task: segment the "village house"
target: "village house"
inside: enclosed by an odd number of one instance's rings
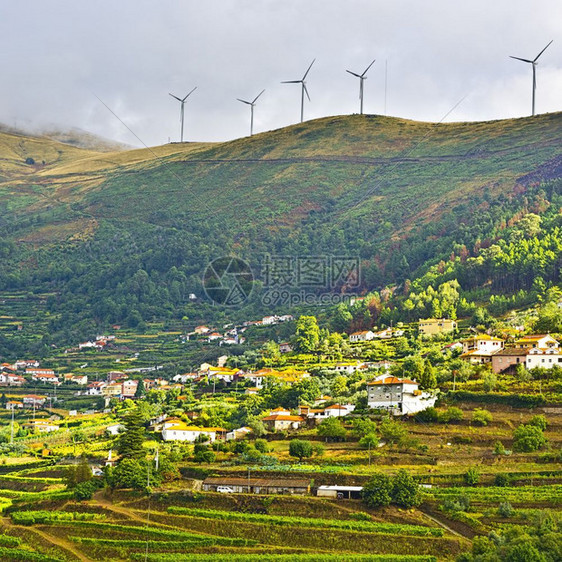
[[[101,387],[101,394],[107,398],[120,398],[122,391],[122,383],[118,382],[112,382]]]
[[[40,366],[40,362],[36,360],[17,360],[14,365],[17,370],[23,370],[27,368],[31,368],[38,367]]]
[[[113,436],[117,436],[118,435],[123,431],[125,430],[125,426],[120,423],[116,423],[118,424],[113,424],[109,425],[106,427],[106,431],[109,435]]]
[[[530,348],[523,348],[507,347],[500,350],[491,356],[491,360],[492,370],[496,373],[509,373],[511,374],[515,372],[518,364],[525,365],[527,356]]]
[[[207,337],[207,340],[210,342],[223,338],[221,334],[217,332],[212,332],[214,333],[210,333]]]
[[[436,397],[429,393],[419,390],[419,384],[415,381],[407,379],[399,379],[395,377],[385,377],[374,381],[367,383],[368,399],[368,406],[373,409],[385,410],[394,415],[407,415],[416,413],[434,405],[436,401]]]
[[[45,396],[35,395],[25,395],[22,399],[24,406],[31,407],[42,407],[45,403],[47,399]]]
[[[69,374],[65,374],[63,378],[65,383],[71,383],[81,385],[87,385],[88,381],[88,379],[87,375],[75,375],[71,373],[67,373]]]
[[[121,384],[121,399],[133,398],[135,395],[138,387],[139,381],[137,380],[128,379]]]
[[[245,389],[244,394],[249,395],[255,395],[259,394],[260,388],[258,387],[249,387]]]
[[[102,381],[95,381],[90,383],[89,383],[85,392],[83,393],[86,395],[102,395],[103,391],[103,390],[107,385],[107,383]]]
[[[22,386],[26,381],[24,377],[12,373],[4,372],[0,372],[0,385],[17,386]]]
[[[30,430],[40,433],[48,433],[56,431],[60,429],[58,425],[56,425],[44,420],[36,420],[30,423]]]
[[[279,346],[280,353],[288,353],[293,351],[293,348],[291,344],[287,342],[282,342],[284,343],[280,343]]]
[[[514,347],[519,348],[534,348],[547,349],[554,348],[558,349],[560,347],[559,343],[556,339],[549,335],[530,335],[519,339],[515,342]]]
[[[302,417],[298,416],[282,414],[271,414],[262,419],[263,423],[269,430],[274,431],[294,430],[299,429],[300,425],[304,421]]]
[[[370,341],[374,339],[375,335],[372,331],[368,330],[366,331],[361,331],[353,332],[349,337],[349,341],[351,342]]]
[[[32,380],[44,383],[56,385],[60,385],[61,383],[56,375],[48,373],[44,373],[46,374],[36,374],[32,376]]]
[[[195,334],[199,335],[203,335],[208,333],[212,331],[210,329],[209,327],[200,325],[202,326],[199,326],[195,327],[194,332]]]
[[[23,404],[21,401],[17,401],[11,400],[6,403],[6,410],[10,410],[21,409],[23,408]]]
[[[353,362],[338,362],[333,368],[333,370],[344,372],[348,374],[352,374],[357,371],[367,369],[367,365],[358,361]]]
[[[391,339],[395,335],[392,329],[393,328],[386,328],[388,329],[381,330],[374,333],[374,337],[378,339]]]
[[[530,348],[525,360],[525,366],[528,370],[539,367],[542,368],[550,369],[555,366],[562,366],[562,356],[559,347],[552,347],[548,348]]]
[[[449,319],[438,319],[430,318],[428,319],[419,319],[418,326],[419,331],[422,336],[430,337],[435,335],[447,333],[451,332],[457,329],[457,322]]]
[[[460,358],[474,364],[490,363],[492,360],[492,355],[504,348],[504,341],[505,340],[484,334],[480,334],[466,339],[461,342],[463,346],[463,352],[460,356]]]
[[[240,427],[242,428],[235,429],[231,431],[226,433],[226,439],[227,441],[231,440],[235,440],[242,439],[248,436],[248,435],[252,433],[252,432],[251,428],[247,427]]]
[[[283,478],[251,478],[229,477],[208,477],[203,482],[202,487],[204,491],[216,492],[221,490],[228,489],[235,493],[275,494],[278,495],[304,495],[310,493],[310,485],[311,483],[309,479]]]
[[[223,428],[203,427],[191,426],[176,418],[167,420],[164,422],[162,432],[162,437],[164,441],[184,441],[193,443],[201,436],[206,436],[211,443],[220,438],[227,432]]]

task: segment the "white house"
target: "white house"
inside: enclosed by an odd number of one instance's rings
[[[357,371],[362,369],[366,369],[368,367],[363,363],[357,361],[355,362],[340,362],[335,365],[333,369],[334,370],[347,373],[348,374],[352,374]]]
[[[185,441],[193,443],[199,437],[203,435],[207,436],[212,443],[226,431],[222,428],[219,428],[190,426],[180,420],[171,420],[164,422],[162,432],[162,437],[164,441]]]
[[[529,349],[525,359],[525,367],[528,369],[532,369],[538,367],[550,369],[556,365],[562,367],[562,357],[561,350],[555,347],[545,349],[535,348]]]
[[[482,334],[465,339],[461,342],[463,346],[463,353],[459,356],[463,359],[472,363],[478,364],[491,362],[492,355],[496,353],[504,348],[504,340],[485,334]]]
[[[368,397],[368,404],[369,408],[386,410],[393,415],[406,415],[416,413],[434,405],[436,401],[436,397],[429,393],[420,391],[418,382],[407,379],[399,379],[395,377],[386,377],[367,383]]]
[[[558,349],[560,346],[559,342],[554,338],[548,334],[546,335],[531,335],[518,339],[515,343],[515,348],[536,348],[547,349],[554,348]]]
[[[232,440],[242,439],[243,438],[250,434],[253,431],[248,427],[240,427],[242,428],[235,429],[231,431],[226,433],[226,439],[227,441]]]
[[[6,410],[10,410],[21,409],[23,408],[23,403],[19,401],[8,401],[6,404]]]
[[[370,341],[375,338],[375,334],[372,331],[368,330],[366,331],[360,331],[350,334],[349,339],[350,343],[351,342]]]
[[[32,429],[40,433],[48,433],[53,432],[59,430],[59,426],[52,424],[47,421],[41,420],[35,420],[31,425]]]
[[[106,432],[110,435],[115,436],[120,434],[125,428],[124,424],[118,423],[116,424],[112,424],[106,427]]]

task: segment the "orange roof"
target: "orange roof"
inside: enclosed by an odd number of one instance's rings
[[[263,417],[263,421],[304,421],[302,420],[304,419],[299,416],[289,415],[273,414],[275,415],[270,415],[264,418]]]
[[[395,377],[386,377],[385,379],[374,381],[367,383],[369,385],[385,385],[406,384],[418,384],[417,382],[409,379],[399,379]]]

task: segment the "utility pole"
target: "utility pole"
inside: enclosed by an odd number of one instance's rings
[[[12,404],[12,408],[11,423],[11,435],[10,444],[13,444],[14,434],[14,413],[15,407],[14,409],[14,404]]]

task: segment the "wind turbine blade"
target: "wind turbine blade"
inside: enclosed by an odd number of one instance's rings
[[[300,83],[303,81],[301,80],[295,80],[291,81],[282,81],[281,83],[287,84],[296,83]]]
[[[170,96],[181,102],[183,101],[183,100],[176,96],[170,93],[169,94]]]
[[[541,52],[537,55],[533,61],[534,62],[536,62],[538,59],[550,45],[553,41],[552,39]]]
[[[305,80],[311,68],[315,61],[315,59],[313,59],[312,63],[310,65],[304,75],[302,79],[303,80]]]
[[[349,70],[347,70],[345,71],[352,75],[356,77],[361,78],[361,75],[358,74]]]
[[[257,100],[265,91],[265,89],[263,89],[254,99],[252,103],[253,105]]]
[[[375,59],[374,59],[365,70],[362,74],[361,76],[364,77],[367,72],[374,63],[377,60]]]
[[[251,105],[252,105],[252,102],[247,101],[239,98],[235,98],[239,101],[246,104]]]
[[[509,57],[511,58],[525,62],[530,63],[531,63],[532,65],[533,61],[526,59],[518,57],[512,56]]]
[[[305,83],[303,82],[302,81],[302,85],[305,92],[309,101],[311,100],[310,96],[309,95],[308,90]]]
[[[194,87],[183,99],[182,101],[185,101],[197,88],[198,87]]]

